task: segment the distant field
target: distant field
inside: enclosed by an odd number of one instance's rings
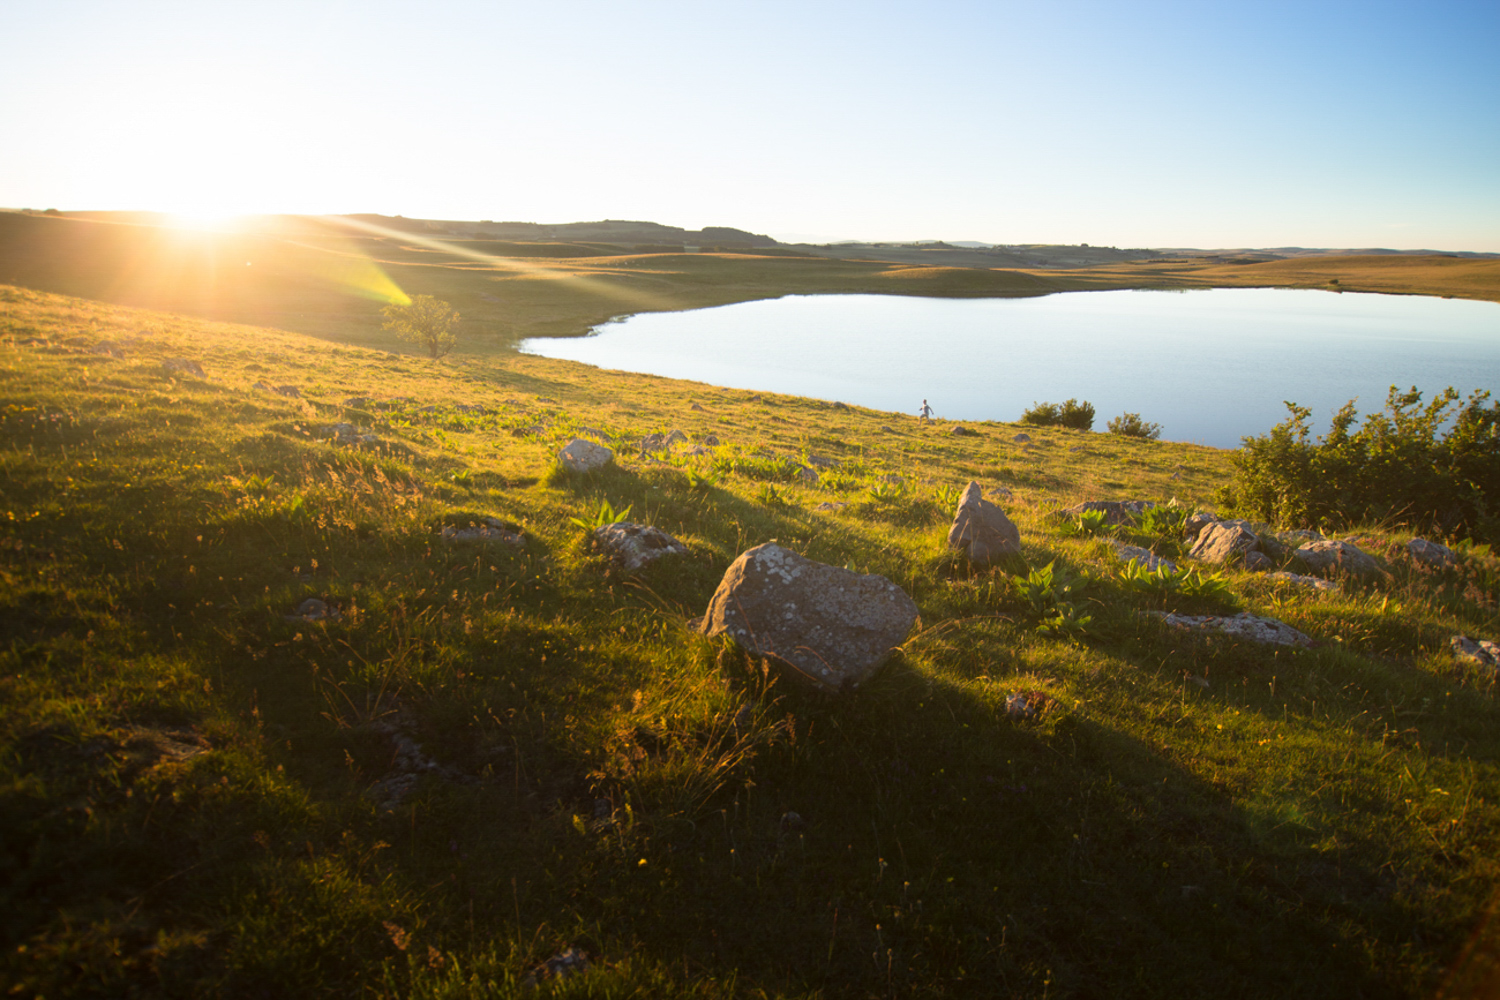
[[[1500,261],[1439,257],[1356,256],[1303,258],[1255,264],[1129,263],[1070,269],[1002,269],[920,266],[899,262],[795,256],[783,248],[729,253],[636,252],[595,242],[452,239],[440,242],[411,232],[340,227],[320,218],[282,217],[260,220],[254,232],[205,232],[92,218],[0,214],[0,282],[114,303],[295,330],[328,339],[377,347],[394,346],[381,328],[380,307],[400,295],[431,294],[452,302],[464,316],[465,352],[504,350],[526,336],[575,336],[613,317],[637,312],[691,309],[790,294],[866,293],[956,297],[1032,296],[1072,290],[1233,286],[1307,287],[1464,297],[1500,301]]]

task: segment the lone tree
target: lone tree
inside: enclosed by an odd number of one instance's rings
[[[441,358],[450,352],[457,342],[453,329],[461,317],[448,303],[426,294],[419,294],[406,305],[392,304],[384,308],[385,328],[394,332],[402,339],[424,346],[432,359]]]

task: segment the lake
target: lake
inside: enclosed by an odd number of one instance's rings
[[[1355,398],[1361,414],[1382,408],[1389,385],[1420,388],[1428,398],[1450,385],[1466,394],[1475,389],[1500,389],[1500,303],[1426,297],[1270,289],[1211,289],[1176,292],[1138,290],[1064,293],[1035,298],[953,299],[866,295],[794,296],[684,312],[638,314],[601,326],[586,337],[528,339],[522,351],[604,367],[914,413],[925,397],[941,419],[1014,421],[1036,401],[1087,400],[1096,406],[1095,430],[1127,410],[1163,426],[1162,438],[1232,448],[1246,435],[1263,433],[1287,417],[1283,399],[1312,407],[1314,433],[1326,432],[1333,411]]]

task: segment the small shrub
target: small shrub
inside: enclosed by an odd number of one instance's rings
[[[1095,407],[1089,402],[1080,403],[1075,399],[1070,399],[1062,404],[1036,403],[1022,414],[1021,423],[1037,426],[1059,426],[1087,431],[1092,429],[1095,413]]]
[[[949,485],[937,487],[934,491],[934,499],[938,506],[946,510],[952,510],[956,508],[963,492],[957,487]]]
[[[588,531],[592,531],[598,528],[624,521],[629,515],[634,505],[628,505],[622,510],[616,511],[606,497],[601,499],[598,507],[592,516],[582,518],[574,517],[569,519],[572,523]]]
[[[1152,422],[1143,421],[1138,413],[1127,412],[1108,421],[1107,428],[1110,433],[1122,436],[1154,441],[1159,439],[1162,429],[1160,424]]]
[[[1234,454],[1235,479],[1216,494],[1219,504],[1257,520],[1303,528],[1341,528],[1364,521],[1382,521],[1416,531],[1470,537],[1478,541],[1500,542],[1500,517],[1495,508],[1500,495],[1500,402],[1485,405],[1489,391],[1478,391],[1452,413],[1460,395],[1450,387],[1425,406],[1417,388],[1402,392],[1392,385],[1383,412],[1370,414],[1356,431],[1353,400],[1338,411],[1326,436],[1309,442],[1310,409],[1287,401],[1290,417],[1265,435],[1245,438],[1243,448]]]
[[[1109,533],[1108,516],[1107,512],[1100,510],[1089,510],[1080,513],[1071,520],[1063,523],[1060,530],[1065,536],[1084,537],[1095,537],[1101,534]]]
[[[1140,517],[1136,528],[1142,533],[1163,538],[1177,538],[1183,534],[1188,513],[1186,508],[1175,506],[1176,502],[1147,508]]]

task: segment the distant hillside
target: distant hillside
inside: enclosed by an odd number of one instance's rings
[[[391,229],[420,233],[438,233],[462,237],[525,241],[576,241],[613,243],[623,245],[653,245],[747,247],[773,247],[779,245],[773,238],[730,227],[713,226],[697,231],[652,222],[613,220],[556,224],[543,224],[524,222],[460,221],[409,219],[400,216],[390,217],[373,214],[355,214],[347,218]]]

